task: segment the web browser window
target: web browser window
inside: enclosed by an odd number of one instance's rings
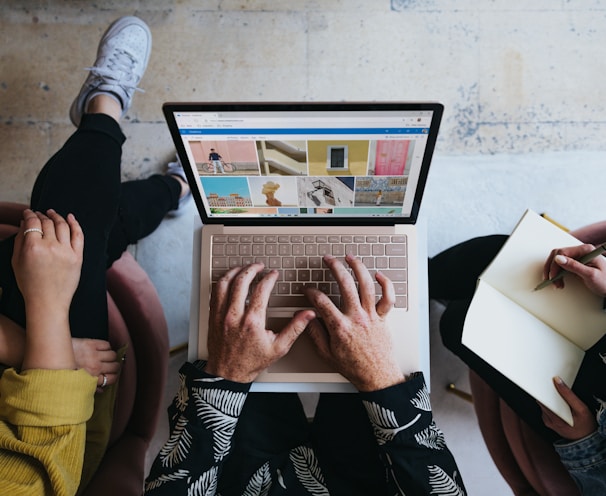
[[[208,218],[258,217],[313,217],[330,215],[336,217],[407,217],[413,209],[415,191],[422,168],[433,112],[426,110],[398,112],[371,110],[354,112],[339,111],[175,112],[174,117],[190,166],[198,179],[197,186]]]

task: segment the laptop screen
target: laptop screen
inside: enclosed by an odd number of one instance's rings
[[[225,104],[167,103],[163,108],[177,151],[187,173],[203,222],[229,224],[238,223],[281,223],[283,219],[296,223],[345,223],[365,218],[374,223],[415,222],[442,114],[442,105],[434,103],[353,103],[331,104],[257,103]]]

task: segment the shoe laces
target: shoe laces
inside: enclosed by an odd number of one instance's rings
[[[105,67],[99,67],[95,66],[84,69],[89,71],[94,75],[102,79],[110,80],[114,81],[125,90],[132,90],[144,93],[144,90],[132,83],[134,69],[136,62],[135,58],[127,51],[116,47],[113,52],[109,57]],[[120,74],[126,77],[115,77]]]

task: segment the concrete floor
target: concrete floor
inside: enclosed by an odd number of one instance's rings
[[[66,2],[53,13],[47,10],[35,17],[27,7],[16,8],[17,2],[6,2],[0,9],[1,56],[0,107],[0,200],[27,201],[34,178],[51,153],[58,148],[73,130],[67,116],[67,109],[85,77],[82,68],[91,65],[100,34],[120,10],[111,1],[112,9],[95,9],[94,17],[80,15],[75,2]],[[428,252],[430,256],[455,243],[476,235],[510,232],[527,206],[539,212],[546,211],[566,225],[573,227],[601,219],[604,213],[605,153],[588,151],[515,155],[448,156],[442,153],[435,157],[421,214],[428,227]],[[500,496],[511,494],[494,468],[477,428],[471,405],[445,391],[445,384],[455,381],[462,389],[468,390],[465,367],[443,349],[436,333],[440,306],[431,305],[432,363],[432,398],[436,417],[458,461],[470,495],[494,494]],[[160,171],[173,155],[172,144],[159,110],[163,100],[195,97],[195,79],[189,76],[186,93],[177,71],[185,62],[182,53],[178,55],[177,69],[171,63],[171,51],[164,51],[154,58],[142,85],[149,92],[137,95],[124,123],[124,130],[128,138],[123,161],[123,177],[127,179],[145,176]],[[167,219],[155,233],[132,248],[137,259],[153,280],[159,292],[169,324],[172,346],[177,347],[187,341],[191,274],[191,242],[194,208],[191,202],[180,217]],[[174,15],[172,26],[163,22],[166,10],[150,8],[147,14],[157,23],[154,44],[168,47],[171,40],[179,37],[180,21],[186,25],[187,13],[182,10]],[[170,401],[176,388],[176,371],[186,356],[182,351],[173,357],[169,373],[171,382],[166,392],[166,402]],[[152,458],[166,436],[166,424],[164,420],[150,454]]]

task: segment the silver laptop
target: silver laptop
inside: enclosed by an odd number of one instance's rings
[[[391,278],[396,288],[396,305],[389,315],[394,352],[405,373],[422,370],[429,379],[428,333],[420,328],[426,321],[425,240],[416,223],[443,110],[440,103],[264,103],[165,103],[163,109],[176,149],[186,172],[203,225],[200,238],[199,331],[190,344],[198,358],[207,358],[208,308],[213,285],[229,268],[259,261],[280,274],[269,303],[268,328],[279,331],[296,310],[310,306],[303,294],[304,286],[314,284],[339,304],[338,287],[321,261],[326,252],[343,259],[349,252],[361,258],[372,273],[379,270]],[[261,374],[255,384],[255,390],[310,391],[337,391],[353,389],[349,383],[319,358],[305,332],[296,342],[289,354]]]

